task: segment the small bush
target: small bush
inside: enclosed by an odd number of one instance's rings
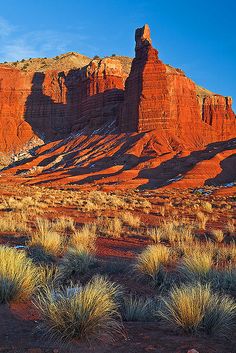
[[[224,239],[224,234],[222,230],[218,229],[215,229],[211,231],[212,234],[215,241],[219,243],[221,243]]]
[[[198,221],[199,227],[200,229],[204,230],[206,229],[206,225],[209,218],[208,216],[203,213],[204,212],[198,211],[200,212],[197,212],[196,216]]]
[[[53,225],[53,229],[56,231],[60,232],[64,232],[64,233],[68,231],[75,231],[75,222],[72,218],[68,217],[62,217],[57,219],[56,219]]]
[[[200,252],[195,251],[193,254],[185,256],[179,269],[182,276],[188,281],[199,281],[203,282],[209,280],[210,278],[213,263],[211,254]]]
[[[209,212],[207,213],[212,213],[213,211],[212,205],[211,203],[207,201],[203,201],[201,204],[202,207],[204,211]]]
[[[62,259],[59,268],[60,266],[60,272],[63,278],[69,278],[73,275],[83,275],[85,274],[95,265],[96,261],[94,255],[89,252],[89,251],[85,249],[80,249],[78,250],[70,248],[67,252]]]
[[[174,287],[166,298],[162,298],[161,306],[157,314],[174,327],[181,327],[185,332],[192,333],[203,332],[210,334],[222,335],[226,336],[234,330],[236,314],[236,304],[231,298],[213,292],[208,285],[203,285],[198,283],[193,285],[192,284],[184,285],[180,287]]]
[[[27,246],[36,248],[36,247],[44,249],[46,253],[48,253],[55,256],[61,253],[64,247],[64,237],[59,233],[54,230],[53,231],[53,227],[52,223],[45,219],[41,219],[39,217],[36,222],[36,232],[32,234]]]
[[[156,244],[160,243],[161,239],[161,233],[158,227],[154,227],[152,228],[147,231],[148,238],[149,236],[155,244]]]
[[[140,218],[137,216],[132,215],[132,213],[128,212],[126,212],[120,215],[122,216],[120,216],[121,220],[125,223],[123,224],[126,224],[131,227],[136,228],[140,227]]]
[[[121,234],[122,230],[122,223],[120,219],[116,217],[114,218],[102,217],[98,219],[98,223],[97,225],[99,230],[103,236],[110,237],[119,238]]]
[[[168,248],[162,245],[149,245],[139,256],[138,254],[134,268],[135,272],[137,273],[138,277],[146,278],[152,281],[156,284],[158,284],[164,279],[163,266],[168,263],[170,252]]]
[[[31,260],[27,258],[25,253],[23,251],[19,251],[13,248],[9,248],[5,246],[0,246],[0,303],[7,302],[14,300],[23,300],[27,299],[32,295],[35,290],[39,280],[39,273],[36,268],[33,264]]]
[[[89,225],[91,224],[87,224],[72,234],[68,245],[75,249],[79,250],[83,249],[87,250],[94,251],[96,247],[95,245],[97,236],[96,235],[96,226],[95,224]]]
[[[69,287],[63,288],[56,293],[52,291],[47,286],[43,292],[39,293],[35,301],[36,306],[40,312],[43,320],[43,326],[50,335],[54,338],[59,338],[67,341],[72,339],[89,341],[93,339],[104,341],[108,341],[112,340],[118,335],[122,334],[123,330],[118,310],[116,297],[121,293],[119,287],[113,283],[102,277],[96,276],[83,287],[79,286]]]
[[[24,215],[25,214],[14,214],[10,213],[2,217],[0,217],[0,230],[3,232],[26,232],[30,230],[29,225],[28,227],[27,221]]]
[[[153,319],[153,309],[154,305],[152,300],[144,298],[131,295],[127,296],[123,299],[122,311],[122,314],[123,320],[128,321],[152,321]]]

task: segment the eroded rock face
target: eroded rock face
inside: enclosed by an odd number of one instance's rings
[[[17,151],[33,137],[38,136],[46,141],[64,137],[70,133],[86,126],[95,129],[104,123],[117,117],[123,100],[124,84],[127,74],[122,69],[121,61],[111,58],[106,58],[101,60],[94,60],[88,65],[81,69],[64,72],[59,72],[55,70],[49,70],[45,72],[26,72],[7,66],[0,68],[0,151]]]
[[[204,139],[205,143],[221,139],[232,138],[235,134],[235,115],[231,109],[232,101],[230,97],[224,97],[217,95],[203,95],[203,89],[199,95],[199,89],[193,81],[186,77],[182,71],[171,67],[162,63],[158,56],[158,51],[152,47],[149,28],[146,24],[145,26],[136,30],[135,39],[136,39],[135,58],[132,63],[131,72],[126,82],[123,108],[120,123],[121,131],[136,131],[141,132],[156,129],[161,133],[170,134],[178,139],[186,139],[186,133],[191,142]]]
[[[9,66],[0,65],[0,151],[16,151],[21,149],[23,145],[36,136],[48,141],[66,137],[72,132],[77,131],[86,127],[92,130],[96,130],[104,124],[115,120],[117,125],[122,132],[143,132],[156,129],[157,133],[164,136],[172,145],[180,145],[187,148],[199,146],[211,142],[224,140],[235,136],[235,115],[232,110],[232,98],[216,95],[199,87],[180,70],[164,64],[158,57],[158,52],[152,45],[149,26],[145,26],[136,30],[136,38],[135,57],[129,74],[130,61],[126,58],[118,57],[92,60],[88,65],[65,71],[49,70],[42,72],[23,71]]]
[[[32,77],[31,75],[23,75],[21,71],[5,66],[0,69],[0,151],[14,151],[18,146],[22,146],[30,140],[34,135],[32,127],[26,122],[24,114],[24,105],[30,91],[30,84]]]

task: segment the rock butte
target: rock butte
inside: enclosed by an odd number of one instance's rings
[[[235,173],[230,166],[235,160],[233,152],[235,148],[236,122],[235,115],[232,109],[232,99],[211,92],[198,86],[181,71],[163,63],[158,56],[158,51],[153,48],[148,25],[136,30],[135,37],[136,42],[135,57],[130,67],[131,59],[122,57],[109,57],[90,60],[82,55],[81,67],[62,70],[24,71],[10,65],[0,65],[0,152],[18,152],[34,138],[39,137],[44,140],[45,145],[37,150],[35,157],[5,171],[1,177],[34,184],[48,183],[70,185],[104,185],[109,188],[144,187],[154,188],[171,184],[179,187],[230,182],[235,178]],[[227,173],[223,172],[226,164]]]

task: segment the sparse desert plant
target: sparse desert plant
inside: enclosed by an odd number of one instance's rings
[[[159,228],[157,227],[153,227],[149,229],[148,229],[147,233],[148,237],[150,237],[155,244],[160,243],[161,239],[161,232]]]
[[[209,217],[202,212],[200,211],[199,210],[196,214],[196,217],[198,222],[199,228],[204,230],[206,229],[206,225],[209,218]]]
[[[128,212],[123,212],[125,213],[122,213],[120,217],[121,219],[124,223],[125,224],[129,225],[130,227],[137,228],[140,226],[140,217],[136,216],[135,217],[132,213]]]
[[[38,294],[35,300],[35,304],[41,314],[43,322],[43,326],[52,338],[59,338],[64,341],[73,340],[83,340],[87,341],[94,340],[108,341],[112,340],[123,333],[123,329],[120,316],[118,310],[116,297],[120,294],[120,288],[114,283],[110,282],[105,278],[97,276],[83,287],[79,285],[63,288],[55,293],[49,287],[45,287],[44,291]]]
[[[224,239],[224,234],[222,230],[220,229],[215,229],[211,231],[211,233],[213,236],[215,241],[219,243],[221,243]]]
[[[226,230],[228,231],[230,235],[233,235],[235,232],[235,221],[231,219],[231,220],[228,221],[226,226]]]
[[[162,245],[149,245],[142,253],[137,256],[136,261],[134,265],[134,269],[138,277],[142,277],[146,278],[150,280],[157,285],[160,282],[164,280],[165,275],[162,267],[168,263],[170,254],[170,250],[166,247]]]
[[[213,211],[212,205],[211,203],[207,201],[203,201],[201,204],[202,207],[205,212],[212,213]]]
[[[198,284],[194,285],[183,285],[180,287],[173,287],[170,293],[167,297],[162,298],[162,299],[158,313],[161,317],[163,319],[169,323],[174,327],[181,327],[184,331],[193,333],[197,331],[198,327],[200,326],[203,319],[206,308],[208,304],[211,292],[209,287]]]
[[[26,232],[30,230],[30,228],[27,222],[27,218],[25,214],[26,213],[15,213],[9,212],[11,213],[6,214],[2,217],[0,217],[0,230],[3,232]]]
[[[213,262],[211,253],[201,252],[195,251],[195,252],[189,255],[184,256],[182,263],[179,268],[181,276],[188,281],[199,281],[204,282],[210,280],[211,278]]]
[[[169,295],[162,299],[158,313],[162,318],[174,327],[180,327],[186,332],[191,333],[195,333],[203,331],[205,333],[226,336],[235,329],[236,305],[234,300],[224,295],[213,293],[209,285],[203,285],[199,283],[195,284],[189,284],[178,287],[173,287]]]
[[[228,337],[235,332],[236,324],[236,303],[234,299],[226,295],[221,295],[216,293],[212,294],[205,313],[202,324],[202,329],[206,334],[215,335],[222,337]]]
[[[0,246],[0,303],[8,302],[12,300],[22,300],[27,299],[33,294],[40,279],[39,273],[36,268],[33,264],[31,260],[26,257],[26,253],[15,249],[4,246]]]
[[[161,206],[159,210],[161,216],[164,217],[166,213],[166,208],[163,206]]]
[[[216,269],[213,271],[211,284],[213,288],[217,289],[218,290],[222,290],[222,289],[229,292],[229,291],[234,292],[236,289],[236,268],[232,267],[228,267],[230,268],[226,268]]]
[[[133,295],[129,295],[124,297],[121,311],[123,320],[128,321],[153,321],[154,304],[153,300],[149,298],[138,297]]]
[[[63,236],[59,233],[54,230],[51,222],[45,219],[38,218],[36,222],[36,232],[32,233],[29,241],[27,245],[30,247],[37,248],[41,248],[47,253],[55,256],[61,253],[64,247],[64,242],[65,240]]]
[[[83,275],[87,273],[95,264],[96,260],[94,256],[89,250],[85,249],[76,249],[70,248],[67,252],[63,257],[59,266],[60,272],[62,277],[66,279],[66,278],[70,278],[73,275]]]
[[[168,222],[163,222],[158,229],[158,231],[160,235],[160,239],[161,241],[165,241],[173,245],[175,245],[178,243],[188,242],[189,243],[194,241],[193,232],[193,226],[192,224],[184,223],[185,222],[180,223],[179,221],[173,220]]]
[[[70,217],[62,217],[60,218],[59,218],[54,221],[53,228],[55,231],[64,232],[64,233],[68,231],[75,231],[75,221]]]
[[[121,234],[122,230],[122,224],[121,220],[117,217],[112,218],[104,217],[100,217],[98,220],[97,227],[98,225],[98,229],[102,234],[103,236],[110,237],[119,238]]]
[[[96,235],[96,224],[86,224],[78,230],[73,233],[70,238],[69,245],[71,247],[78,250],[85,249],[89,250],[94,251],[96,247],[95,245],[97,236]]]

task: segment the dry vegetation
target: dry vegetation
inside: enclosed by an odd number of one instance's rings
[[[149,194],[130,193],[78,192],[34,188],[34,196],[25,195],[28,189],[16,196],[4,195],[0,201],[0,234],[10,233],[14,239],[22,238],[21,248],[14,248],[14,244],[0,245],[0,302],[32,300],[41,315],[40,329],[50,332],[50,336],[66,340],[97,340],[108,341],[125,334],[122,321],[148,321],[168,323],[174,329],[178,328],[189,334],[205,334],[229,337],[235,329],[236,321],[236,251],[233,201],[230,203],[215,199],[208,200],[203,196],[194,193],[191,200],[177,197],[167,203],[160,197],[155,196],[152,201]],[[139,238],[144,247],[133,252],[130,260],[123,265],[103,258],[99,254],[98,244],[105,237],[107,241],[127,241]],[[141,289],[140,294],[128,284],[132,279]],[[58,218],[54,218],[57,207],[64,211]],[[145,291],[154,293],[151,297],[144,295]]]

